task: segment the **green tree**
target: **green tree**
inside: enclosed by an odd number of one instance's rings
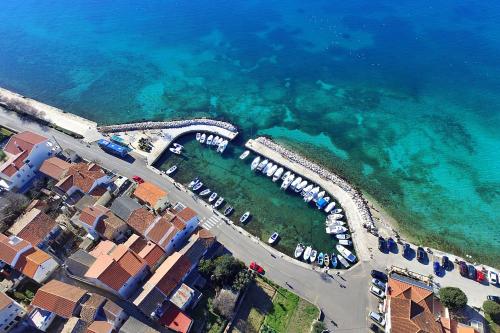
[[[249,283],[253,280],[254,276],[254,274],[248,270],[241,270],[237,275],[233,283],[232,288],[233,290],[237,292],[246,288]]]
[[[231,285],[239,272],[245,269],[245,265],[240,261],[230,255],[222,255],[224,256],[217,257],[214,261],[214,268],[212,276],[212,280],[219,286]]]
[[[460,289],[455,287],[444,287],[439,290],[439,297],[443,305],[448,308],[451,312],[455,312],[464,308],[468,301],[467,297],[464,292]]]
[[[500,304],[490,300],[486,300],[483,304],[483,309],[486,314],[491,318],[491,320],[497,324],[500,324]]]
[[[323,332],[326,328],[324,322],[316,320],[313,324],[311,332],[314,333],[319,333]]]
[[[214,270],[215,266],[213,261],[209,259],[201,259],[198,265],[198,271],[204,276],[209,278],[212,274]]]

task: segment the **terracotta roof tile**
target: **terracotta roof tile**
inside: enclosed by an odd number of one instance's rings
[[[40,266],[47,261],[53,258],[47,253],[37,248],[33,248],[22,254],[18,262],[15,266],[16,269],[25,275],[31,278],[34,278],[37,271]]]
[[[93,226],[94,221],[99,217],[105,214],[110,210],[100,205],[96,205],[94,206],[88,206],[83,209],[79,217],[80,221],[88,225],[89,226]]]
[[[80,314],[80,318],[86,322],[90,323],[95,320],[99,310],[103,306],[107,299],[107,298],[99,294],[91,293],[89,299],[84,302],[81,309]]]
[[[71,164],[57,157],[51,157],[43,162],[39,170],[44,174],[54,179],[59,180],[69,169],[71,165]]]
[[[169,303],[166,308],[164,313],[159,320],[160,324],[161,324],[177,332],[182,333],[187,333],[191,327],[192,323],[192,319],[188,316],[172,303]]]
[[[7,295],[2,291],[0,293],[0,311],[1,311],[7,307],[14,302],[13,301],[8,295]]]
[[[31,304],[36,307],[55,313],[64,318],[71,318],[75,309],[86,293],[86,291],[77,287],[55,280],[51,280],[46,284],[39,288]]]
[[[178,218],[179,217],[185,222],[187,222],[198,215],[197,214],[192,208],[187,207],[177,214]]]
[[[150,267],[155,266],[158,262],[165,254],[164,250],[161,247],[154,243],[146,240],[135,234],[132,234],[129,238],[123,245],[128,248],[135,253],[140,257],[145,260]]]
[[[178,233],[178,229],[171,223],[167,221],[164,217],[160,217],[151,227],[146,230],[145,237],[159,245],[163,247]]]
[[[3,150],[11,154],[16,155],[23,151],[31,151],[35,145],[48,140],[47,138],[37,134],[29,131],[24,132],[18,133],[12,136],[9,140]]]
[[[105,172],[101,168],[97,166],[93,163],[88,164],[84,163],[79,163],[75,164],[72,164],[65,174],[65,176],[55,185],[66,193],[73,185],[81,189],[84,193],[88,193],[92,187],[95,182],[99,179],[105,176]]]
[[[123,229],[126,225],[126,223],[115,215],[112,212],[108,211],[103,218],[99,220],[96,227],[96,231],[100,234],[107,239],[112,239],[117,231]]]
[[[110,254],[117,245],[113,242],[109,240],[102,240],[104,241],[100,241],[97,245],[89,254],[96,258],[104,254]]]
[[[109,333],[113,331],[113,325],[109,323],[106,321],[93,321],[87,329],[87,333]]]
[[[143,207],[132,212],[129,218],[126,222],[129,225],[140,234],[143,235],[147,228],[152,224],[156,217],[155,215],[145,208]]]
[[[16,223],[10,230],[12,233],[25,240],[32,244],[34,246],[36,246],[46,238],[47,236],[57,225],[56,221],[46,214],[37,208],[33,208],[20,218]],[[20,230],[15,229],[16,224],[20,224]]]
[[[19,252],[26,247],[31,247],[30,243],[15,236],[6,237],[2,234],[3,237],[0,237],[0,259],[10,265],[13,264],[13,261]]]
[[[127,272],[130,276],[134,276],[138,274],[143,268],[146,262],[136,254],[128,249],[127,247],[120,243],[113,251],[111,255]]]
[[[124,268],[109,255],[100,255],[86,273],[84,277],[97,279],[111,288],[116,291],[119,291],[122,286],[127,282],[130,276]]]
[[[192,265],[192,263],[186,257],[182,256],[175,257],[174,254],[167,258],[167,259],[157,270],[154,275],[159,274],[159,279],[156,285],[165,295],[169,296],[171,292],[175,289],[189,271]]]
[[[145,182],[138,185],[134,192],[134,196],[140,200],[148,204],[154,208],[160,199],[164,198],[167,194],[167,192],[155,185],[149,182]]]
[[[19,171],[25,163],[25,162],[29,155],[29,151],[25,151],[21,153],[20,153],[9,158],[5,163],[0,166],[0,172],[4,174],[9,177],[11,177]]]

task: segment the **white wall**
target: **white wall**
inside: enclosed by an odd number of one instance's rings
[[[45,281],[59,266],[59,265],[55,260],[51,258],[40,265],[35,273],[34,278],[33,278],[36,282],[41,283]]]
[[[18,316],[22,317],[25,313],[23,308],[16,302],[15,301],[8,306],[4,309],[5,310],[0,311],[0,332],[2,333],[7,332],[15,325],[16,321],[15,322],[15,317]],[[13,322],[12,324],[10,323]]]

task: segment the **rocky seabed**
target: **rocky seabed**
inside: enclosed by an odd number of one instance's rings
[[[352,199],[355,203],[361,216],[369,227],[374,227],[374,223],[366,201],[358,191],[353,188],[350,184],[338,176],[301,156],[275,143],[269,139],[264,137],[260,137],[254,140],[277,152],[288,160],[299,164],[313,172],[319,175],[324,179],[331,181],[337,185],[350,195]]]
[[[195,125],[199,125],[216,126],[227,130],[233,132],[237,132],[237,128],[233,125],[227,122],[210,119],[200,118],[202,119],[178,120],[174,121],[152,122],[146,122],[126,124],[111,125],[107,126],[101,126],[97,128],[101,132],[119,132],[126,131],[143,130],[156,129],[179,128]]]

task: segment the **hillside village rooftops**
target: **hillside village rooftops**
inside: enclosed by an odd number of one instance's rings
[[[150,267],[155,266],[161,259],[165,254],[164,250],[156,244],[150,241],[145,240],[138,235],[133,233],[129,238],[124,244],[125,246],[129,248],[147,262]]]
[[[43,142],[49,139],[45,137],[29,131],[25,131],[20,133],[14,134],[9,140],[4,148],[4,151],[12,155],[16,155],[24,151],[32,152],[31,151],[35,145]]]
[[[143,235],[148,227],[152,224],[156,217],[154,214],[144,207],[134,210],[126,222],[130,226],[140,234]]]
[[[21,272],[25,275],[33,279],[39,267],[49,260],[53,258],[47,253],[37,248],[31,248],[26,252],[21,255],[18,261],[15,266],[15,270],[16,269]]]
[[[74,186],[80,189],[85,193],[89,192],[96,181],[106,175],[103,169],[99,166],[94,163],[75,163],[77,164],[72,164],[63,177],[55,186],[65,192],[66,192]]]
[[[14,260],[20,251],[21,251],[27,247],[31,247],[30,243],[16,236],[12,236],[8,237],[0,233],[0,260],[1,260],[10,265]]]
[[[105,207],[98,205],[94,205],[96,206],[89,206],[85,207],[81,213],[79,218],[81,222],[82,222],[89,226],[93,226],[94,221],[99,217],[107,213],[110,210]]]
[[[39,171],[53,179],[58,180],[68,171],[71,166],[71,164],[57,157],[51,157],[43,162],[41,166]]]
[[[62,282],[57,280],[52,280],[47,283],[38,289],[31,304],[36,307],[52,312],[64,318],[68,318],[72,317],[75,310],[86,294],[86,291],[82,289]]]
[[[51,230],[53,230],[57,225],[56,221],[46,214],[39,209],[33,208],[16,221],[13,226],[9,230],[9,232],[27,241],[35,246],[44,240]]]
[[[100,234],[107,239],[112,239],[116,231],[120,230],[126,226],[126,223],[111,212],[109,211],[105,213],[103,218],[99,220],[96,227],[96,231]]]

